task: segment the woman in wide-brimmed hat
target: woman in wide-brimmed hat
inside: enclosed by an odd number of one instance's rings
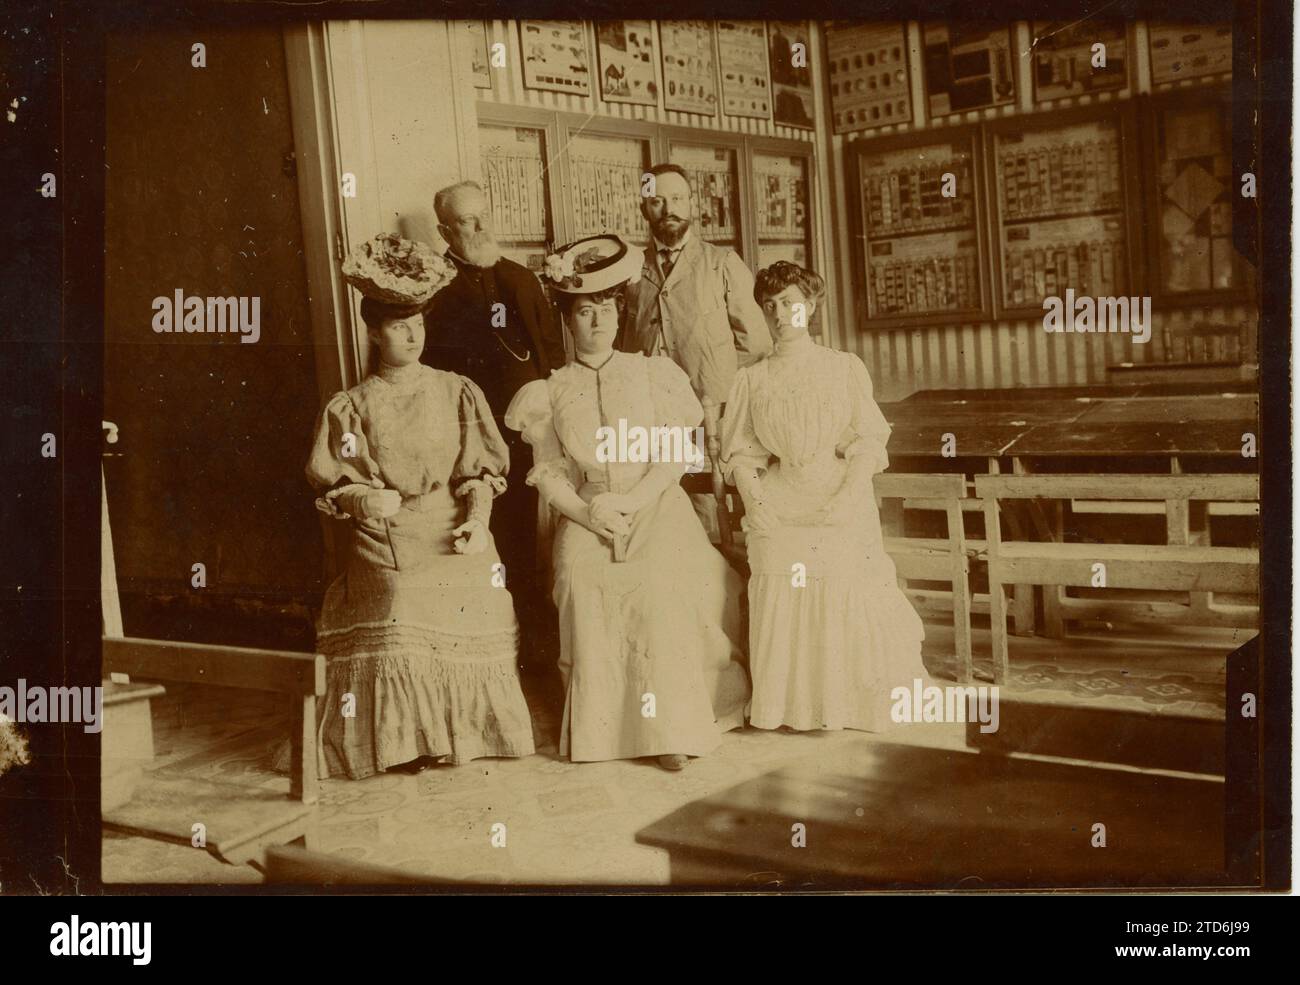
[[[560,516],[553,547],[554,599],[559,611],[562,673],[566,694],[559,752],[577,762],[654,756],[665,769],[676,770],[718,746],[723,731],[742,725],[749,687],[738,646],[740,579],[711,545],[679,482],[686,463],[626,460],[637,456],[602,453],[601,429],[697,428],[704,414],[684,372],[669,359],[614,351],[625,283],[640,276],[641,257],[614,235],[579,240],[548,258],[546,276],[575,345],[575,361],[518,391],[506,414],[506,425],[521,432],[533,449],[535,464],[527,479]]]
[[[341,574],[327,589],[317,627],[317,649],[327,656],[327,693],[319,709],[321,773],[358,778],[396,766],[417,769],[436,758],[458,763],[482,757],[517,757],[534,752],[531,720],[518,680],[516,618],[488,525],[493,499],[505,489],[509,455],[481,389],[467,378],[420,364],[425,332],[422,311],[453,271],[428,249],[390,236],[360,246],[343,269],[363,297],[361,312],[376,358],[373,371],[359,384],[330,398],[321,415],[306,472],[320,495],[317,508],[352,524],[351,546]]]

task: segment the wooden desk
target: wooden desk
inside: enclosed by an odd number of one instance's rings
[[[1258,399],[1257,395],[1220,393],[1177,397],[1147,395],[1090,401],[1079,416],[1070,422],[1042,421],[1022,433],[1004,452],[1014,458],[1099,456],[1114,457],[1215,455],[1240,457],[1243,432],[1258,432]]]
[[[1158,383],[1092,384],[1019,388],[959,389],[932,389],[915,391],[899,404],[926,403],[960,400],[968,402],[1004,400],[1013,397],[1041,400],[1087,398],[1110,399],[1141,396],[1192,396],[1232,392],[1248,394],[1256,392],[1258,388],[1241,382],[1233,383],[1194,381],[1175,381]]]
[[[861,766],[850,773],[826,773],[811,765],[783,769],[686,806],[640,831],[636,841],[669,851],[673,884],[728,887],[834,889],[931,888],[955,889],[1190,886],[1223,883],[1224,793],[1223,783],[959,752],[876,743],[864,749]],[[807,847],[793,847],[792,825],[803,824]],[[1093,847],[1095,824],[1105,824],[1106,847]]]
[[[1084,387],[1005,391],[922,391],[899,403],[880,405],[893,430],[888,447],[891,457],[944,459],[940,452],[944,433],[954,434],[958,458],[1111,456],[1240,455],[1242,432],[1258,429],[1258,395],[1206,388],[1201,392],[1168,394],[1169,387],[1104,388]]]

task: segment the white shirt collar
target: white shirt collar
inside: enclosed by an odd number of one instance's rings
[[[655,250],[657,256],[665,249],[675,253],[685,248],[691,240],[693,229],[689,228],[680,243],[675,247],[670,247],[664,244],[651,234]]]

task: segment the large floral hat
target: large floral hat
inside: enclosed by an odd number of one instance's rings
[[[562,247],[545,259],[545,273],[551,289],[568,294],[589,294],[601,292],[628,282],[634,282],[640,279],[643,258],[616,235],[606,234],[584,238]]]
[[[421,305],[428,301],[457,274],[454,266],[425,243],[406,239],[392,234],[381,233],[372,239],[356,244],[341,267],[345,279],[364,296],[390,305],[409,306]]]

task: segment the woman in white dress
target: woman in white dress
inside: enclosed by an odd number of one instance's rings
[[[559,753],[579,762],[655,756],[664,769],[675,770],[718,747],[723,732],[742,725],[749,689],[738,643],[740,580],[710,543],[680,483],[684,463],[626,460],[636,456],[603,454],[600,429],[697,428],[703,412],[684,372],[669,359],[614,351],[625,282],[639,276],[641,259],[615,236],[579,240],[548,263],[559,305],[575,344],[575,361],[524,387],[515,395],[504,420],[531,445],[535,464],[526,479],[560,517],[553,544],[553,597],[559,613],[562,677],[566,694]]]
[[[872,384],[858,356],[825,348],[811,340],[807,327],[825,288],[820,276],[783,260],[758,273],[754,293],[777,343],[773,354],[737,372],[723,420],[723,466],[742,496],[750,568],[750,668],[754,683],[750,724],[760,728],[885,730],[890,724],[891,689],[930,681],[921,660],[922,623],[897,584],[895,566],[884,550],[871,476],[887,467],[889,426],[872,398]]]

